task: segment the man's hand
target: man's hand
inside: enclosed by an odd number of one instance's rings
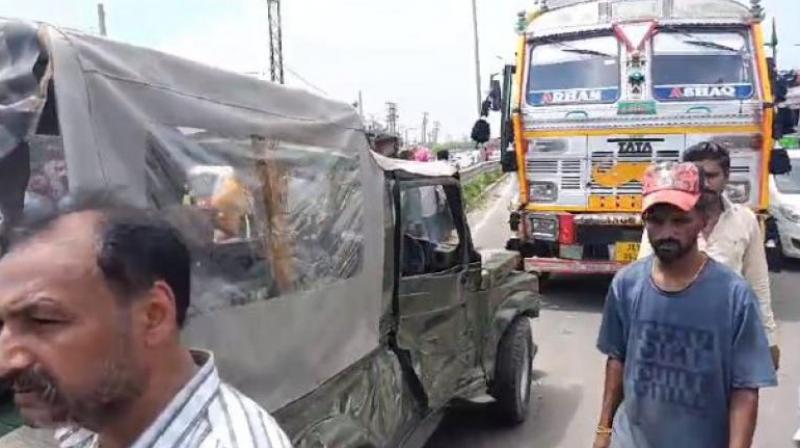
[[[611,433],[610,429],[614,419],[615,414],[623,399],[623,384],[624,366],[623,362],[612,357],[608,357],[606,367],[606,371],[603,400],[600,418],[598,424],[595,441],[593,445],[594,448],[606,448],[610,447],[611,439]]]
[[[770,348],[771,354],[774,365],[776,372],[779,368],[780,364],[780,351],[779,347],[776,345],[771,347]]]
[[[611,435],[603,434],[599,434],[597,435],[596,436],[595,441],[593,445],[593,448],[609,448],[611,443]]]

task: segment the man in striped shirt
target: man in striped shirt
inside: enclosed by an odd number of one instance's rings
[[[290,447],[291,443],[270,415],[254,402],[220,381],[211,352],[189,351],[180,344],[179,335],[190,300],[190,256],[176,229],[150,213],[137,210],[100,209],[63,214],[29,239],[14,246],[0,262],[0,377],[12,387],[16,404],[28,426],[62,428],[56,434],[60,446],[69,448],[180,447]]]

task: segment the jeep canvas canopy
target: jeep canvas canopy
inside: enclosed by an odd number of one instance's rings
[[[384,173],[372,157],[359,116],[351,106],[297,90],[216,69],[168,55],[46,25],[0,19],[0,204],[5,228],[16,228],[65,208],[73,197],[97,191],[110,191],[132,205],[158,207],[184,231],[193,253],[193,300],[184,334],[188,345],[214,350],[223,377],[271,411],[296,400],[379,347],[379,320],[393,286],[384,282],[384,255]]]

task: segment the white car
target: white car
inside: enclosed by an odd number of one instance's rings
[[[794,169],[788,174],[770,176],[770,204],[769,211],[776,221],[780,238],[780,245],[784,256],[792,258],[800,258],[800,154],[795,154],[790,150],[789,155]]]
[[[473,162],[472,158],[466,153],[459,153],[455,155],[454,154],[453,159],[458,170],[462,170],[471,166]]]

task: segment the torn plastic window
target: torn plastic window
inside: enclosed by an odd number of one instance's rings
[[[4,225],[9,229],[34,223],[55,215],[63,204],[69,190],[69,185],[62,139],[60,136],[36,134],[18,145],[15,149],[0,160],[0,206],[2,210]]]
[[[187,237],[195,260],[193,312],[202,312],[221,307],[242,304],[304,290],[321,288],[335,281],[351,277],[360,271],[363,254],[363,202],[357,157],[330,149],[304,146],[255,136],[243,137],[221,136],[204,130],[158,126],[151,130],[146,158],[148,197],[151,205],[166,210]]]
[[[26,204],[30,204],[28,183],[31,179],[31,171],[41,167],[32,167],[31,164],[41,164],[38,141],[30,141],[45,104],[45,87],[50,83],[47,74],[48,58],[45,52],[40,51],[37,35],[26,25],[21,23],[4,24],[0,37],[0,58],[3,68],[0,72],[0,141],[0,239],[6,240],[9,229],[19,224],[24,218]],[[3,240],[0,244],[0,252],[7,245]],[[41,179],[37,178],[36,182],[41,184]]]
[[[450,205],[442,186],[422,186],[406,188],[401,191],[401,208],[403,231],[403,275],[409,276],[440,272],[457,266],[461,260],[458,256],[460,244],[460,239],[453,218]]]

